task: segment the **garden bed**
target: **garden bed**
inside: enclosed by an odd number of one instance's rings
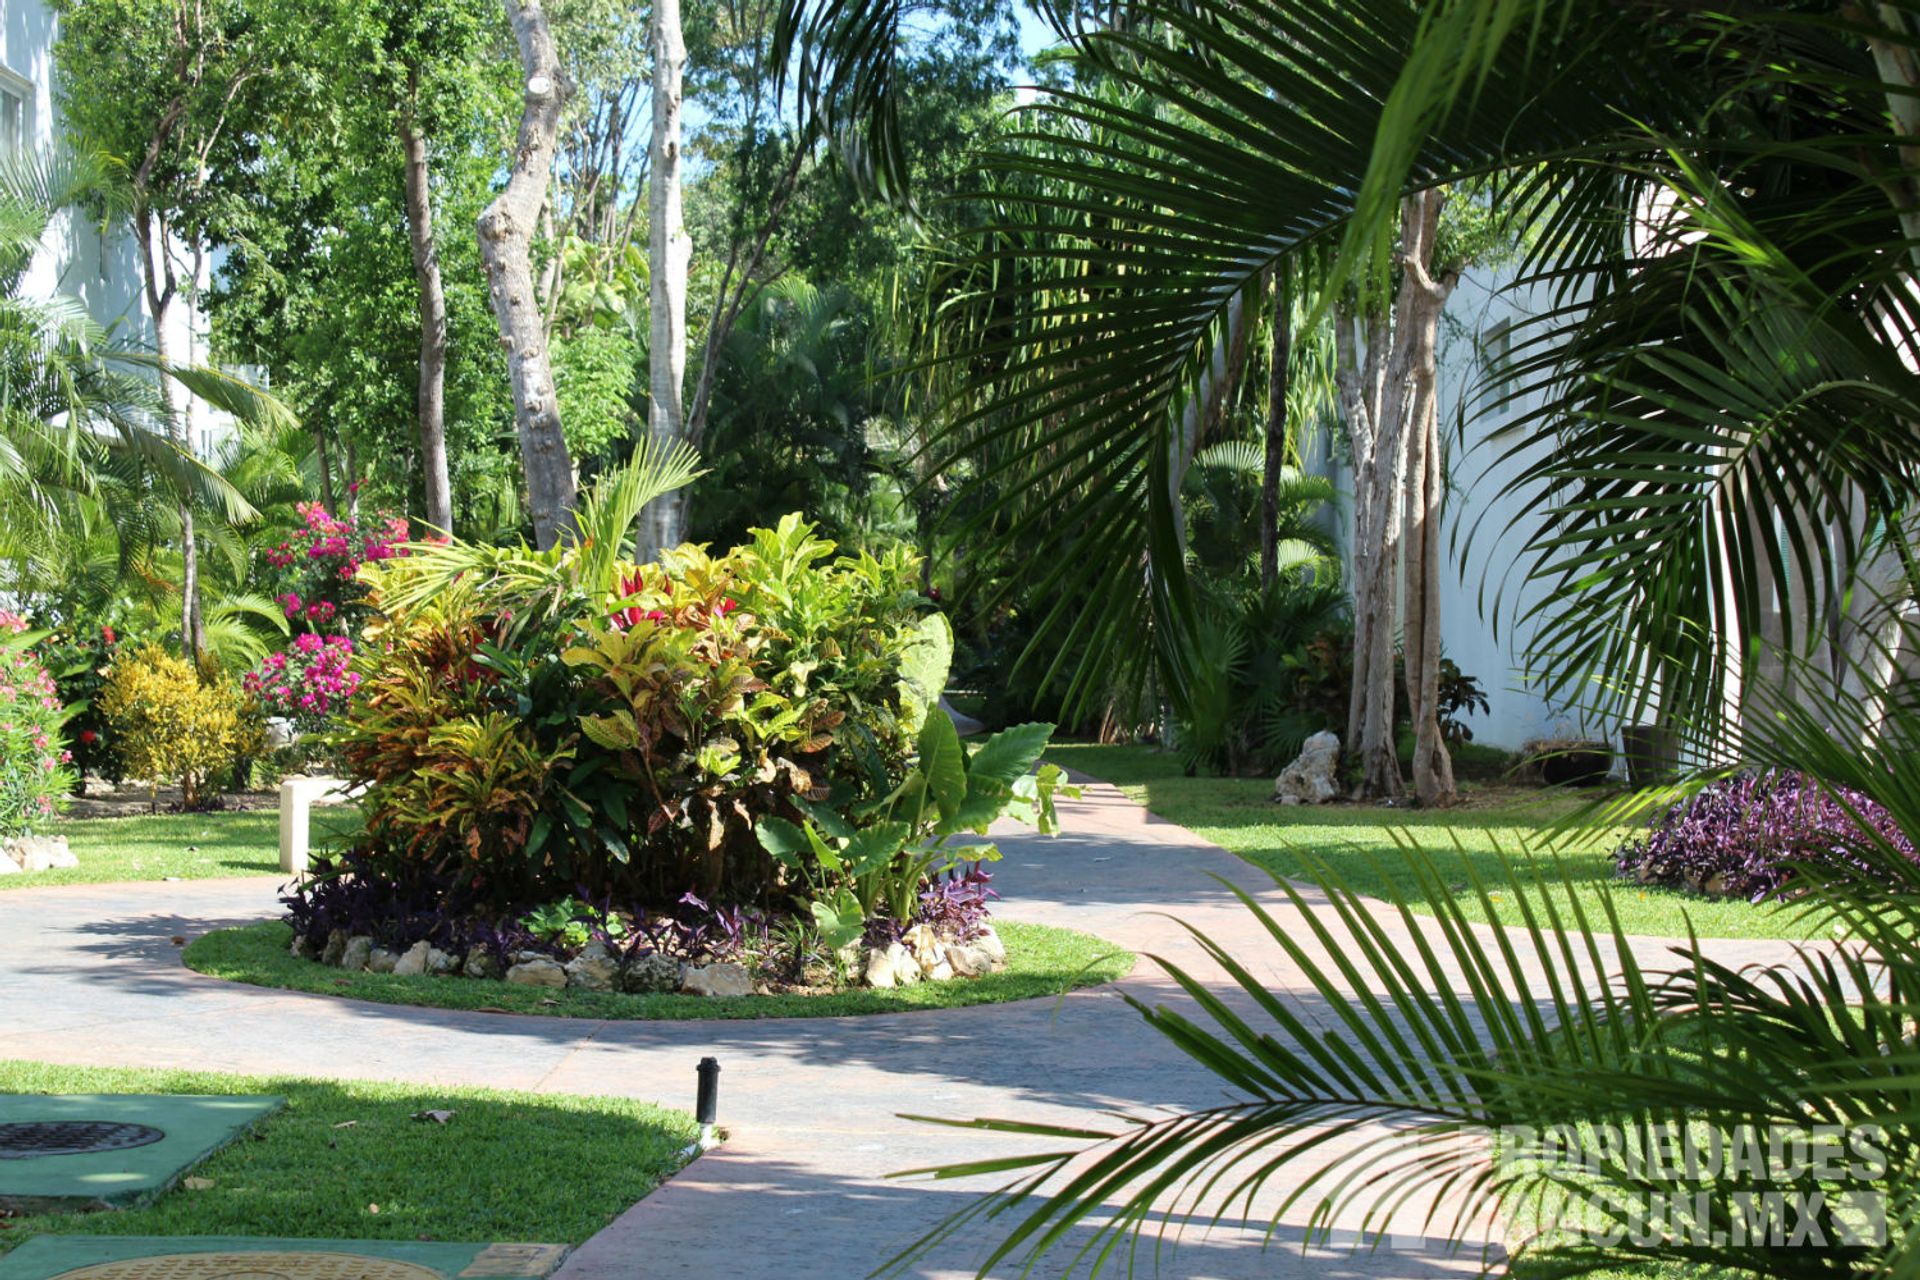
[[[1076,988],[1114,981],[1129,973],[1136,957],[1089,935],[1057,927],[1001,921],[995,925],[1008,950],[1005,970],[981,976],[883,989],[864,987],[803,993],[793,991],[736,996],[705,996],[663,992],[647,994],[528,986],[447,976],[343,971],[290,953],[291,930],[285,923],[273,921],[208,933],[185,948],[186,965],[208,976],[255,985],[400,1005],[567,1017],[637,1020],[733,1019],[859,1015],[982,1004],[1055,996]]]

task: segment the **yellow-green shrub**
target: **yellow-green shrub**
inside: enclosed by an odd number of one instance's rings
[[[114,732],[112,738],[126,774],[146,778],[156,785],[165,778],[178,780],[185,808],[199,807],[209,776],[233,763],[256,734],[240,688],[222,676],[214,683],[204,682],[191,664],[150,643],[134,654],[117,659],[108,673],[98,706]]]

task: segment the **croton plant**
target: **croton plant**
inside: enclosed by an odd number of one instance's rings
[[[952,656],[949,625],[918,589],[918,563],[908,552],[844,555],[795,515],[720,556],[688,544],[644,566],[611,554],[590,536],[555,551],[426,545],[361,571],[381,612],[355,661],[359,689],[336,742],[353,780],[365,784],[366,836],[354,862],[361,875],[388,873],[412,882],[424,871],[469,901],[502,909],[577,893],[594,901],[663,906],[692,893],[706,901],[803,914],[819,893],[843,907],[856,877],[840,873],[833,843],[862,828],[897,871],[886,903],[868,895],[862,910],[910,909],[924,882],[959,860],[918,847],[957,832],[950,810],[969,776],[950,723],[934,709]],[[1047,735],[1043,726],[1021,732],[1017,761],[993,747],[967,813],[977,817],[991,789],[995,811],[1044,799],[1021,781]],[[768,821],[826,833],[825,856],[765,844]]]

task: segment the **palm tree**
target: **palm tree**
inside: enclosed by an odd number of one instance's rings
[[[1836,795],[1867,796],[1920,836],[1920,713],[1896,673],[1915,648],[1913,523],[1920,492],[1920,341],[1913,298],[1920,231],[1915,25],[1905,5],[1665,6],[1494,0],[1176,6],[1147,2],[1119,7],[1113,26],[1067,26],[1083,79],[1138,89],[1151,111],[1078,86],[1043,95],[1024,143],[1078,131],[1079,149],[1034,145],[994,155],[1006,199],[1049,228],[1047,271],[1077,277],[1073,294],[1038,289],[1020,247],[994,247],[978,268],[1002,324],[1043,336],[1023,344],[977,330],[964,358],[991,356],[1006,391],[991,436],[1022,440],[1003,472],[1040,486],[1070,459],[1122,459],[1144,477],[1131,502],[1046,529],[1043,562],[1079,573],[1103,607],[1057,621],[1059,634],[1115,634],[1148,605],[1163,627],[1193,613],[1185,583],[1159,572],[1151,599],[1109,575],[1117,557],[1167,559],[1173,512],[1161,494],[1180,415],[1236,302],[1279,264],[1317,262],[1328,297],[1392,271],[1392,229],[1406,197],[1473,180],[1532,225],[1521,281],[1553,300],[1487,394],[1526,405],[1494,443],[1530,460],[1519,483],[1540,513],[1521,571],[1547,589],[1530,660],[1551,693],[1588,689],[1613,710],[1652,706],[1693,733],[1701,762],[1797,767]],[[1804,867],[1802,910],[1852,940],[1846,953],[1807,954],[1796,970],[1733,972],[1684,947],[1672,973],[1646,971],[1613,921],[1583,918],[1543,869],[1477,887],[1524,903],[1527,925],[1510,936],[1480,933],[1444,904],[1433,929],[1387,925],[1328,870],[1322,907],[1283,883],[1297,918],[1269,932],[1326,1007],[1327,1035],[1254,980],[1242,959],[1200,941],[1241,987],[1258,1020],[1169,965],[1214,1029],[1162,1007],[1141,1014],[1233,1087],[1237,1100],[1100,1134],[1022,1127],[1060,1139],[1004,1194],[977,1207],[1014,1225],[987,1266],[1054,1248],[1105,1205],[1118,1210],[1084,1256],[1103,1266],[1160,1212],[1229,1216],[1272,1186],[1324,1227],[1343,1208],[1376,1216],[1436,1187],[1461,1193],[1468,1210],[1515,1210],[1565,1176],[1504,1163],[1474,1142],[1440,1160],[1392,1143],[1326,1156],[1326,1138],[1381,1119],[1433,1140],[1515,1126],[1611,1122],[1639,1131],[1878,1120],[1895,1133],[1884,1240],[1815,1253],[1678,1242],[1536,1240],[1532,1251],[1567,1272],[1655,1258],[1775,1275],[1910,1274],[1920,1258],[1910,1087],[1919,1063],[1911,1013],[1920,990],[1920,871],[1865,825],[1849,850],[1878,880]],[[796,1],[788,27],[812,47],[804,64],[844,118],[886,119],[894,0]],[[1429,901],[1448,902],[1436,863],[1415,851],[1409,861]],[[1616,1161],[1590,1176],[1613,1188],[1648,1189]],[[1721,714],[1730,688],[1751,704],[1744,724]],[[1750,659],[1772,648],[1778,675],[1759,680]],[[1468,974],[1472,1004],[1446,995]]]
[[[234,484],[175,441],[157,382],[168,379],[211,405],[268,430],[283,430],[293,419],[280,403],[249,384],[211,368],[166,364],[105,332],[73,297],[27,297],[24,279],[52,221],[65,209],[80,217],[86,207],[116,208],[125,193],[110,163],[85,153],[22,154],[0,159],[0,530],[0,548],[27,572],[67,556],[63,541],[98,547],[97,535],[109,528],[117,535],[119,570],[152,562],[155,550],[168,538],[178,539],[177,503],[188,502],[216,512],[230,529],[258,515]]]

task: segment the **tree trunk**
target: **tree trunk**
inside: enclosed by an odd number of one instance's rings
[[[683,398],[686,357],[686,298],[691,246],[684,227],[681,184],[682,75],[686,58],[679,0],[655,0],[653,27],[653,82],[649,190],[650,341],[649,346],[649,438],[659,449],[685,441]],[[638,533],[638,558],[648,562],[685,540],[686,496],[684,489],[657,498],[642,512]]]
[[[316,459],[321,489],[322,506],[329,516],[337,515],[337,505],[327,428],[316,419],[313,427],[316,449]]]
[[[1278,485],[1287,450],[1287,406],[1291,337],[1290,301],[1284,273],[1276,270],[1273,283],[1273,310],[1269,381],[1269,404],[1265,428],[1260,531],[1260,575],[1263,588],[1271,589],[1276,581],[1279,515],[1278,502]]]
[[[1842,11],[1855,20],[1882,28],[1868,35],[1867,42],[1877,73],[1884,84],[1901,86],[1910,91],[1920,88],[1920,61],[1912,46],[1907,17],[1899,5],[1883,2],[1870,6],[1846,5]],[[1920,268],[1920,97],[1911,92],[1888,91],[1886,95],[1894,133],[1904,140],[1900,150],[1904,177],[1891,193],[1909,244],[1909,262]]]
[[[1437,436],[1437,324],[1456,277],[1432,278],[1433,255],[1445,194],[1435,189],[1403,199],[1399,257],[1400,277],[1390,312],[1376,304],[1359,315],[1351,303],[1336,308],[1336,383],[1353,450],[1354,515],[1353,570],[1355,645],[1347,747],[1358,752],[1362,772],[1354,798],[1396,799],[1404,794],[1395,738],[1394,635],[1399,592],[1404,584],[1406,665],[1416,733],[1416,790],[1424,803],[1449,803],[1453,796],[1451,765],[1437,726],[1439,607],[1437,574],[1442,487]]]
[[[1396,498],[1401,490],[1405,464],[1398,395],[1389,374],[1392,327],[1388,312],[1376,305],[1359,314],[1350,303],[1336,308],[1336,383],[1352,449],[1353,490],[1352,587],[1354,602],[1353,670],[1345,748],[1361,762],[1354,798],[1398,798],[1404,791],[1393,733],[1393,657],[1401,510]]]
[[[177,292],[169,255],[167,224],[142,200],[136,207],[134,217],[147,309],[154,328],[155,357],[163,368],[172,363],[168,326]],[[196,521],[190,501],[183,496],[176,506],[181,528],[182,566],[180,624],[182,650],[197,667],[205,647],[204,621],[200,610]],[[189,425],[177,402],[171,380],[163,374],[158,378],[158,392],[169,433],[176,447],[190,455],[192,451]]]
[[[420,344],[417,398],[418,429],[421,443],[426,522],[434,529],[451,534],[453,523],[444,416],[444,388],[448,333],[448,314],[432,219],[429,164],[426,141],[412,114],[419,73],[409,72],[409,101],[398,126],[404,154],[405,190],[409,238],[419,294]]]
[[[1402,290],[1410,295],[1406,344],[1409,349],[1408,458],[1405,509],[1404,669],[1414,734],[1413,783],[1418,802],[1425,807],[1449,806],[1458,799],[1450,758],[1437,718],[1441,626],[1439,573],[1444,474],[1437,413],[1437,331],[1439,318],[1457,278],[1449,272],[1436,281],[1430,272],[1439,219],[1445,203],[1444,192],[1430,190],[1408,199],[1410,216],[1403,219]]]
[[[555,154],[559,116],[569,89],[540,0],[503,0],[517,40],[526,80],[515,154],[506,186],[477,219],[478,241],[502,344],[507,352],[529,506],[537,544],[547,549],[571,533],[576,488],[571,460],[562,430],[549,351],[530,264],[532,237],[547,197]]]

